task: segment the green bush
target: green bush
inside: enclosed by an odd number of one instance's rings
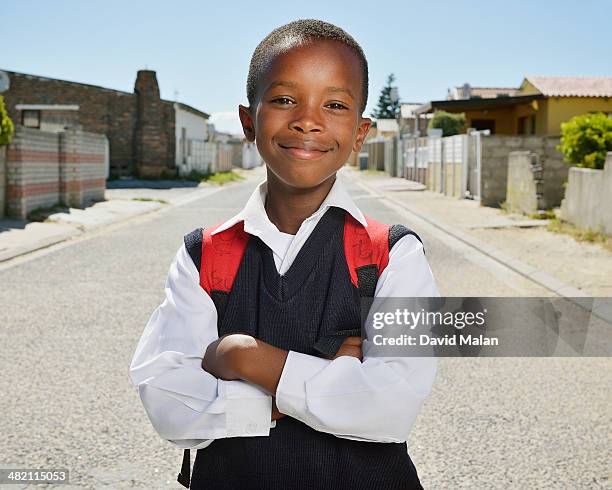
[[[5,107],[4,100],[3,96],[0,95],[0,146],[9,144],[12,138],[14,131],[14,126],[12,121],[8,115]]]
[[[607,151],[612,151],[612,119],[605,114],[601,113],[592,113],[576,116],[561,125],[561,142],[557,149],[563,153],[567,164],[574,166],[595,169],[603,169]]]
[[[435,112],[434,115],[429,124],[429,128],[435,128],[442,129],[443,133],[443,136],[452,136],[460,133],[466,122],[465,114],[455,114],[440,110]]]

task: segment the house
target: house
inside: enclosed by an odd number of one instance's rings
[[[416,134],[417,132],[422,135],[426,134],[429,121],[433,114],[424,115],[419,118],[417,118],[416,110],[423,104],[419,103],[401,103],[400,107],[401,113],[401,126],[402,134]]]
[[[415,112],[419,118],[439,110],[455,113],[465,113],[467,127],[479,130],[490,130],[491,134],[518,135],[559,136],[561,131],[561,124],[574,116],[591,112],[603,112],[612,115],[612,77],[561,77],[527,76],[517,89],[485,87],[471,87],[467,84],[461,87],[456,87],[446,100],[431,101],[418,107]]]
[[[458,100],[474,98],[494,98],[502,96],[514,96],[518,90],[517,88],[505,87],[472,87],[468,82],[463,85],[458,87],[454,87],[452,90],[448,89],[447,100]]]
[[[368,139],[385,137],[390,137],[398,135],[398,121],[395,119],[381,119],[373,119],[373,123],[368,134]]]
[[[180,164],[184,164],[192,147],[191,141],[206,141],[208,137],[208,114],[185,104],[161,99],[155,70],[140,70],[137,74],[133,93],[92,85],[21,73],[6,71],[11,87],[3,94],[8,113],[16,124],[49,132],[60,132],[68,128],[106,135],[109,144],[110,176],[116,177],[123,176],[156,177],[164,175],[177,175]]]

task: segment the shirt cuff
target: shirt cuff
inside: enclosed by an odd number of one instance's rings
[[[331,363],[332,361],[290,350],[286,359],[277,388],[276,395],[276,403],[280,412],[293,417],[299,420],[303,420],[304,416],[307,412],[306,393],[306,382]]]
[[[227,437],[239,437],[268,436],[271,427],[272,397],[264,392],[256,386],[244,381],[239,380],[233,381],[219,380],[219,394],[225,402],[226,426]]]

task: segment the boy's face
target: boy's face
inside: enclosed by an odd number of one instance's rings
[[[288,186],[303,189],[315,187],[325,181],[342,167],[348,159],[352,151],[359,151],[371,124],[371,119],[361,117],[360,108],[362,101],[362,75],[358,59],[351,49],[340,42],[329,40],[315,40],[303,46],[293,48],[273,60],[259,83],[257,100],[254,107],[239,106],[239,112],[245,135],[249,141],[256,140],[258,150],[271,172]]]

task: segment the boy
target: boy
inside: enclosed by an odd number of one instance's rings
[[[166,299],[151,317],[134,355],[129,373],[153,425],[160,435],[180,448],[198,449],[190,488],[230,489],[259,488],[409,489],[422,487],[408,454],[405,440],[436,375],[434,358],[362,358],[361,337],[348,334],[337,351],[326,358],[312,348],[326,334],[354,329],[360,323],[360,292],[351,281],[343,247],[343,227],[346,220],[366,228],[368,222],[335,176],[353,151],[359,151],[372,121],[361,116],[367,103],[368,81],[367,61],[359,45],[343,29],[319,20],[294,21],[273,31],[257,46],[250,64],[247,86],[249,107],[239,106],[239,114],[247,140],[255,141],[267,168],[267,180],[259,185],[241,212],[205,235],[203,251],[217,233],[234,239],[240,232],[248,241],[230,292],[221,302],[217,291],[204,291],[198,267],[206,267],[206,255],[192,254],[184,243],[172,264],[166,284]],[[376,284],[376,297],[439,296],[419,238],[405,230],[391,241],[388,262]]]

